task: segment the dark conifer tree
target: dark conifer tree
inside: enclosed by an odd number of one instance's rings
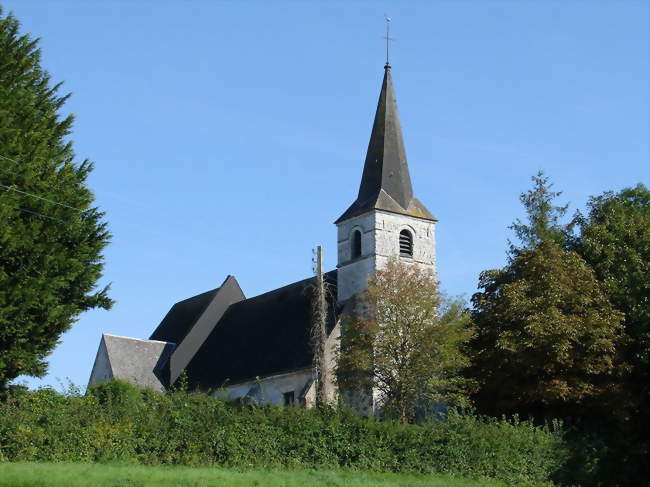
[[[98,307],[108,309],[112,303],[107,294],[107,289],[95,289],[103,267],[102,251],[110,240],[103,214],[94,206],[93,195],[86,185],[86,180],[93,167],[90,161],[76,162],[69,137],[74,117],[61,115],[61,109],[69,95],[58,95],[60,83],[54,84],[40,65],[40,51],[37,46],[38,40],[20,32],[19,22],[10,14],[5,16],[0,8],[0,390],[5,389],[11,380],[22,374],[40,376],[47,372],[45,358],[55,347],[62,333],[68,330],[81,312]]]
[[[558,206],[553,201],[563,193],[552,190],[553,185],[541,170],[531,178],[534,184],[533,188],[520,194],[520,200],[526,211],[527,217],[526,223],[517,218],[509,228],[513,230],[519,242],[519,246],[509,241],[511,258],[516,256],[520,251],[534,249],[539,243],[552,241],[561,246],[565,245],[569,232],[569,226],[560,223],[568,210],[568,205]]]

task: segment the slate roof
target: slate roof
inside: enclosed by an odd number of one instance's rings
[[[246,299],[235,277],[229,275],[221,286],[198,315],[188,314],[187,320],[190,324],[185,326],[188,330],[181,342],[177,344],[169,359],[169,363],[165,369],[167,383],[173,384],[204,343],[206,339],[231,305]],[[181,316],[178,321],[182,321]]]
[[[231,305],[186,367],[189,384],[204,390],[247,380],[309,367],[312,361],[309,339],[311,320],[311,278],[294,283],[258,296],[240,301]],[[325,274],[330,296],[336,296],[336,270]],[[335,320],[334,300],[329,298],[329,330],[333,328]]]
[[[411,182],[391,74],[391,66],[386,64],[383,81],[365,162],[357,200],[336,220],[335,224],[376,209],[436,221],[435,217],[414,197]]]
[[[212,300],[220,288],[211,290],[176,303],[172,307],[162,321],[149,338],[151,340],[160,340],[175,343],[180,343],[191,327],[196,321],[206,307]]]
[[[123,379],[142,387],[160,391],[164,389],[164,383],[156,373],[161,365],[166,362],[174,348],[174,344],[162,341],[150,340],[145,340],[114,335],[104,333],[100,345],[91,377],[92,383],[99,373],[107,373],[108,377],[103,378],[104,380],[117,379]]]

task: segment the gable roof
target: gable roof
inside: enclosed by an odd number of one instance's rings
[[[402,214],[435,221],[435,217],[414,197],[411,182],[391,74],[391,66],[387,63],[368,148],[361,182],[357,199],[334,223],[340,222],[376,209]]]
[[[174,344],[162,341],[136,339],[103,333],[93,369],[91,373],[90,383],[114,379],[122,379],[142,387],[160,391],[164,390],[165,384],[157,374],[160,365],[167,361],[174,348]]]
[[[180,343],[191,327],[196,321],[208,304],[214,297],[220,288],[217,288],[175,303],[149,338],[151,340],[160,340],[175,343]]]
[[[167,370],[169,374],[167,380],[169,384],[173,384],[204,343],[206,339],[232,304],[246,299],[234,276],[228,276],[227,278],[192,326],[183,339],[176,347],[170,356]]]
[[[309,278],[231,305],[187,366],[186,370],[190,386],[202,389],[216,388],[225,385],[311,366],[313,355],[310,344],[311,310],[311,286],[314,280]],[[335,318],[334,301],[337,270],[324,274],[329,290],[329,329],[333,329]]]
[[[177,303],[172,307],[161,323],[151,336],[152,339],[162,339],[166,341],[176,340],[176,345],[167,362],[160,369],[164,382],[170,385],[174,383],[202,345],[212,330],[219,322],[231,304],[246,299],[235,277],[229,274],[220,287]]]

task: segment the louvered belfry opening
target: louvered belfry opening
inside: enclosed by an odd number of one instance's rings
[[[400,233],[399,238],[400,252],[400,256],[405,257],[413,257],[413,238],[411,233],[407,230],[402,230]]]
[[[356,258],[360,257],[362,252],[361,239],[361,232],[358,230],[354,230],[352,234],[352,239],[351,258]]]

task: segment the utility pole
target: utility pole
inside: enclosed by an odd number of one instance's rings
[[[313,357],[314,376],[316,396],[316,404],[319,405],[325,404],[326,400],[325,388],[328,374],[327,365],[325,359],[327,332],[326,328],[327,310],[326,292],[324,279],[323,266],[323,249],[319,244],[316,248],[313,263],[316,282],[315,282],[312,305],[312,322],[311,339],[314,358]]]

